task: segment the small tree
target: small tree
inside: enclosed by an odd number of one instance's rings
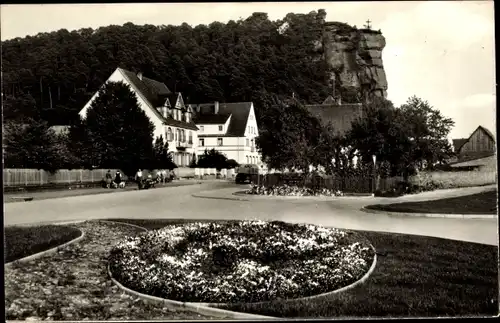
[[[222,153],[213,149],[209,150],[205,149],[204,154],[200,156],[197,165],[201,168],[217,168],[215,169],[220,170],[227,167],[227,157]]]
[[[168,151],[168,142],[164,140],[162,136],[156,138],[153,148],[153,154],[151,166],[152,169],[165,169],[172,170],[178,167],[173,161],[172,153]]]
[[[235,168],[239,166],[239,162],[238,164],[234,159],[228,159],[226,163],[227,169],[231,169]]]

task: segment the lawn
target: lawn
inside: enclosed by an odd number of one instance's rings
[[[492,190],[471,195],[435,200],[430,201],[412,202],[397,203],[382,205],[371,205],[364,207],[369,209],[393,212],[414,213],[425,213],[448,214],[497,214],[497,190]]]
[[[496,315],[498,311],[498,248],[493,246],[428,237],[387,233],[357,231],[366,237],[374,246],[378,252],[377,266],[374,272],[366,282],[346,292],[316,300],[298,301],[276,301],[261,305],[246,304],[226,306],[226,309],[263,315],[288,318],[367,317],[407,317]],[[153,229],[170,224],[192,222],[183,220],[127,220],[121,219],[116,221],[122,221]]]
[[[50,225],[42,225],[44,226],[24,227],[20,227],[16,226],[4,228],[4,250],[5,254],[4,259],[5,263],[11,262],[55,247],[77,238],[81,235],[81,231],[73,227]]]

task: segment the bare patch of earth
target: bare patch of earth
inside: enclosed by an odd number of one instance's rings
[[[70,245],[51,255],[5,269],[5,307],[7,320],[70,320],[74,321],[87,320],[196,320],[213,318],[189,311],[145,302],[138,298],[126,294],[111,282],[107,272],[108,256],[109,251],[113,245],[127,235],[135,235],[141,231],[135,228],[118,224],[90,221],[73,225],[85,231],[85,238],[77,243]]]

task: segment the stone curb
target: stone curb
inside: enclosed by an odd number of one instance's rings
[[[224,197],[210,196],[206,196],[202,195],[192,194],[192,197],[199,198],[209,199],[226,200],[239,201],[243,201],[247,202],[251,200],[247,199],[246,199],[234,197],[235,198],[229,197]]]
[[[498,218],[498,215],[480,214],[450,214],[428,213],[421,213],[399,212],[389,211],[377,210],[369,209],[363,206],[360,210],[366,213],[378,214],[382,214],[394,216],[422,217],[443,218],[447,218],[470,219],[494,219]]]
[[[218,316],[222,318],[241,319],[263,319],[270,320],[279,319],[273,317],[237,312],[216,308],[215,307],[229,305],[225,303],[201,303],[183,302],[161,298],[140,293],[130,289],[124,286],[113,278],[108,264],[108,274],[114,284],[127,293],[138,297],[142,299],[172,305],[179,308],[185,308],[193,310],[200,314],[205,315]],[[291,302],[316,299],[344,292],[353,288],[365,282],[372,274],[376,267],[377,259],[377,255],[375,247],[371,244],[370,245],[374,253],[373,262],[369,269],[360,279],[349,285],[336,290],[316,295],[294,299],[284,300]],[[266,304],[273,302],[271,301],[266,301],[264,302],[249,303],[253,305]],[[124,223],[124,224],[143,229],[147,231],[145,228],[132,224]],[[102,220],[103,222],[122,223],[120,222]]]
[[[145,228],[140,226],[124,222],[115,221],[111,220],[97,220],[97,222],[106,222],[116,224],[128,226],[134,227],[139,229],[143,231],[147,231],[149,230]]]
[[[161,298],[140,293],[130,289],[124,286],[113,278],[108,264],[108,274],[113,283],[125,292],[131,295],[136,296],[144,300],[167,304],[179,308],[184,308],[203,315],[212,316],[216,316],[221,318],[242,319],[266,319],[268,320],[276,318],[237,312],[214,308],[209,307],[201,304],[186,302],[182,302]],[[137,225],[109,220],[99,220],[99,222],[106,222],[125,225],[140,229],[144,231],[149,231],[145,228]]]
[[[5,264],[4,268],[9,268],[16,264],[28,262],[42,257],[51,254],[56,253],[60,249],[65,247],[69,245],[80,241],[85,237],[85,233],[82,229],[78,229],[81,233],[82,234],[78,237],[70,241],[53,248],[34,254],[14,261]]]
[[[322,201],[333,201],[339,199],[357,199],[362,198],[364,199],[373,198],[373,195],[354,195],[332,196],[297,196],[275,195],[261,195],[247,194],[240,192],[235,192],[231,195],[240,196],[249,196],[251,200],[292,200],[290,199],[299,200]]]
[[[108,265],[108,273],[110,278],[116,286],[128,294],[135,296],[143,300],[166,304],[177,308],[181,308],[190,310],[203,315],[211,316],[215,316],[224,319],[260,319],[271,320],[278,319],[272,317],[243,313],[236,312],[215,308],[204,306],[196,303],[184,302],[176,301],[153,296],[140,293],[130,289],[124,286],[113,278]]]

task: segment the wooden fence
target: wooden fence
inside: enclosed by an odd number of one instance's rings
[[[4,187],[31,186],[38,186],[50,184],[62,184],[85,183],[91,183],[100,182],[104,177],[108,169],[96,169],[92,170],[74,169],[76,170],[61,169],[53,174],[45,170],[29,169],[3,169],[3,181]],[[115,169],[110,169],[114,179],[114,177],[117,170]],[[122,179],[127,180],[127,176],[122,173]]]
[[[335,177],[322,177],[318,176],[305,179],[302,175],[297,174],[297,176],[283,176],[280,174],[270,174],[264,175],[252,175],[252,182],[255,184],[262,185],[266,187],[289,185],[305,186],[306,187],[320,189],[324,188],[337,191],[337,190],[348,193],[370,193],[374,191],[375,182],[373,177],[359,176]],[[399,181],[403,181],[403,177],[392,177],[388,178],[380,178],[378,188],[381,190],[388,190]]]

